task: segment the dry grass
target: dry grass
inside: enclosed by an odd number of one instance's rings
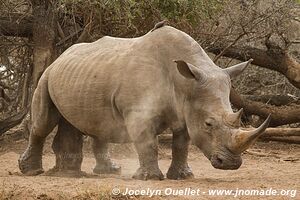
[[[118,195],[116,196],[111,193],[111,192],[113,188],[108,186],[104,186],[100,188],[97,189],[99,190],[78,190],[76,194],[72,195],[64,193],[54,193],[49,196],[49,195],[45,193],[33,194],[20,187],[16,185],[11,188],[7,188],[4,182],[3,182],[0,189],[0,200],[23,199],[28,199],[51,200],[57,199],[66,200],[113,200],[117,199],[118,200],[129,200],[127,199],[136,200],[136,199],[143,200],[149,199],[156,200],[161,199],[160,197],[150,198],[151,197],[135,196]]]
[[[6,186],[4,182],[1,184],[0,193],[0,200],[5,200],[16,199],[20,199],[16,196],[18,196],[20,192],[19,193],[20,189],[18,186],[15,185],[11,188],[7,188],[6,190]]]

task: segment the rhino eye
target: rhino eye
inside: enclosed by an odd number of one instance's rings
[[[209,122],[205,122],[205,125],[208,127],[212,127],[212,124]]]
[[[208,129],[209,128],[213,127],[213,120],[212,119],[209,119],[205,120],[205,125]]]

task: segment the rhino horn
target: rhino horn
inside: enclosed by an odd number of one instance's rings
[[[242,73],[246,68],[253,60],[254,59],[249,59],[248,61],[244,62],[238,64],[222,70],[225,71],[228,75],[229,73],[229,75],[231,79],[234,78]]]
[[[226,121],[231,125],[234,127],[240,127],[241,125],[241,119],[243,112],[243,108],[241,108],[238,112],[229,114],[226,117]]]
[[[232,150],[237,153],[241,153],[247,149],[258,137],[262,135],[269,124],[271,119],[271,115],[269,115],[265,121],[257,128],[253,130],[248,131],[242,130],[239,129],[237,132],[232,135]]]

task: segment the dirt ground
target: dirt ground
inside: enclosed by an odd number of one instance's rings
[[[166,179],[162,181],[140,181],[131,179],[132,174],[134,173],[138,166],[137,156],[131,144],[119,145],[111,145],[112,158],[122,166],[122,175],[93,175],[92,170],[95,164],[95,160],[89,150],[88,144],[85,145],[85,155],[82,168],[89,175],[80,178],[64,176],[60,177],[41,175],[33,177],[23,176],[18,169],[17,162],[19,155],[26,147],[27,142],[23,139],[16,141],[0,141],[0,199],[114,199],[148,199],[150,195],[122,195],[114,196],[111,190],[125,192],[127,188],[131,190],[157,190],[162,192],[155,195],[150,199],[273,199],[300,199],[300,145],[294,145],[278,143],[259,143],[252,147],[249,153],[243,154],[244,162],[240,169],[233,171],[225,171],[214,169],[198,149],[191,147],[189,157],[189,163],[192,168],[195,175],[194,179],[177,181]],[[269,195],[261,196],[254,195],[233,196],[239,192],[232,193],[231,195],[224,195],[215,196],[209,195],[209,191],[216,189],[236,190],[237,188],[251,190],[276,190],[280,192],[282,189],[287,190],[297,190],[298,194],[290,192],[284,191],[285,195],[278,194],[274,196]],[[159,164],[163,173],[166,173],[171,161],[171,151],[168,144],[160,147],[160,157]],[[55,158],[50,146],[49,140],[44,151],[43,161],[44,169],[48,170],[53,167]],[[195,190],[199,189],[200,193],[192,195],[166,195],[168,187],[168,192],[188,188]]]

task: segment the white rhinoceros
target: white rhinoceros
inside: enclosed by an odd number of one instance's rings
[[[189,140],[199,147],[215,168],[224,169],[238,169],[242,163],[241,154],[265,130],[269,123],[270,117],[258,128],[251,131],[244,131],[239,128],[241,112],[233,113],[229,100],[231,84],[231,78],[241,73],[251,61],[245,62],[226,69],[216,66],[196,41],[185,33],[170,26],[163,26],[140,37],[127,39],[106,36],[92,43],[84,43],[74,45],[64,52],[43,74],[35,91],[32,103],[32,127],[28,147],[19,160],[19,165],[22,172],[26,174],[37,174],[42,173],[42,151],[44,140],[62,117],[83,133],[91,136],[101,145],[118,142],[133,142],[138,154],[140,167],[133,177],[139,179],[163,179],[163,175],[158,166],[157,135],[161,133],[167,128],[171,128],[173,132],[172,162],[167,174],[169,179],[182,179],[194,176],[187,163],[188,148]]]

